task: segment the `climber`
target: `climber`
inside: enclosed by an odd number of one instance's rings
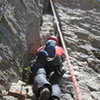
[[[59,83],[62,77],[65,72],[65,70],[63,68],[63,63],[62,63],[64,60],[64,53],[63,48],[57,45],[58,44],[58,40],[56,36],[50,36],[46,42],[46,44],[38,49],[37,48],[36,57],[36,61],[33,65],[32,70],[31,68],[33,75],[32,74],[33,78],[33,91],[38,98],[39,96],[38,100],[60,100],[61,92],[59,85]]]

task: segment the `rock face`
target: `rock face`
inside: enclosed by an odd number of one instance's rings
[[[100,4],[100,1],[92,0],[70,0],[62,0],[64,1],[58,0],[54,0],[56,1],[55,3],[57,10],[58,14],[60,18],[62,30],[66,44],[70,57],[70,59],[74,67],[75,73],[75,75],[78,81],[81,91],[84,100],[100,100],[100,60],[100,20],[100,5],[98,8],[98,4]],[[65,98],[66,97],[67,99],[67,94],[69,94],[73,95],[73,87],[72,82],[69,81],[70,78],[69,75],[66,75],[66,78],[63,79],[63,86],[61,82],[61,84],[63,93],[64,93],[63,97]],[[74,99],[76,100],[75,97]],[[64,81],[65,80],[67,81]],[[74,94],[75,96],[75,93]]]
[[[81,91],[82,97],[83,95],[84,100],[100,100],[100,11],[100,2],[97,0],[54,0],[55,4],[61,24],[62,31],[68,51],[72,65],[73,64],[75,72],[75,75],[78,81]],[[8,86],[8,82],[10,83],[18,80],[20,75],[21,75],[22,70],[22,66],[24,66],[27,62],[27,53],[30,52],[41,45],[41,40],[43,45],[48,35],[53,34],[54,34],[55,30],[54,25],[54,19],[52,15],[48,14],[48,9],[44,8],[45,13],[42,17],[43,23],[41,24],[40,22],[43,9],[42,10],[43,5],[47,3],[47,4],[48,6],[48,1],[47,0],[41,1],[43,0],[28,0],[30,1],[24,0],[1,0],[0,3],[0,84]],[[68,70],[67,70],[63,77],[63,78],[60,85],[62,90],[62,100],[77,100],[75,96],[75,93],[73,89],[73,84]],[[6,100],[10,98],[12,98],[9,100],[18,100],[17,98],[9,97],[5,97]],[[0,86],[0,90],[4,88]],[[40,35],[39,32],[39,28],[40,30]],[[42,38],[42,40],[39,39]]]
[[[40,44],[39,39],[40,41],[39,27],[40,29],[41,18],[43,7],[43,1],[41,0],[4,0],[0,0],[0,84],[3,85],[9,85],[6,83],[13,81],[17,81],[22,72],[22,68],[20,67],[24,66],[27,61],[26,56],[27,58],[28,53],[30,53],[38,47],[39,47]]]
[[[45,42],[46,41],[48,36],[56,34],[54,32],[55,29],[54,24],[54,19],[53,15],[48,14],[44,14],[42,17],[43,22],[41,28],[40,26],[40,30],[41,42],[43,46]]]

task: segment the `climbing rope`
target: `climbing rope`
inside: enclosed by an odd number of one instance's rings
[[[62,45],[64,50],[66,59],[68,66],[69,71],[73,82],[74,87],[76,94],[78,100],[83,100],[82,96],[81,95],[79,85],[76,79],[74,72],[73,65],[71,64],[67,50],[64,40],[63,36],[62,35],[61,28],[60,30],[59,22],[57,17],[55,7],[54,9],[54,4],[52,0],[50,0],[50,2],[53,13],[55,20],[58,31],[59,36],[61,40]]]

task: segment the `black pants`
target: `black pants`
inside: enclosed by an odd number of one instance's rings
[[[37,72],[35,78],[34,76],[34,80],[33,89],[34,93],[37,93],[35,94],[39,96],[39,89],[44,86],[47,86],[51,92],[51,97],[55,97],[60,98],[61,96],[61,90],[58,84],[61,78],[61,76],[59,76],[55,73],[54,72],[50,73],[50,74],[47,78],[47,74],[44,68],[39,68]]]

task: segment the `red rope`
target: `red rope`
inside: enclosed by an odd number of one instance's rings
[[[52,9],[55,19],[56,24],[58,29],[58,33],[60,37],[61,41],[65,54],[66,59],[68,66],[69,71],[73,82],[74,88],[76,92],[77,99],[79,100],[83,100],[82,96],[81,95],[79,85],[76,79],[74,72],[73,66],[70,61],[69,57],[65,43],[63,38],[62,33],[60,29],[59,23],[56,15],[54,7],[53,2],[54,1],[50,0],[51,5]]]

